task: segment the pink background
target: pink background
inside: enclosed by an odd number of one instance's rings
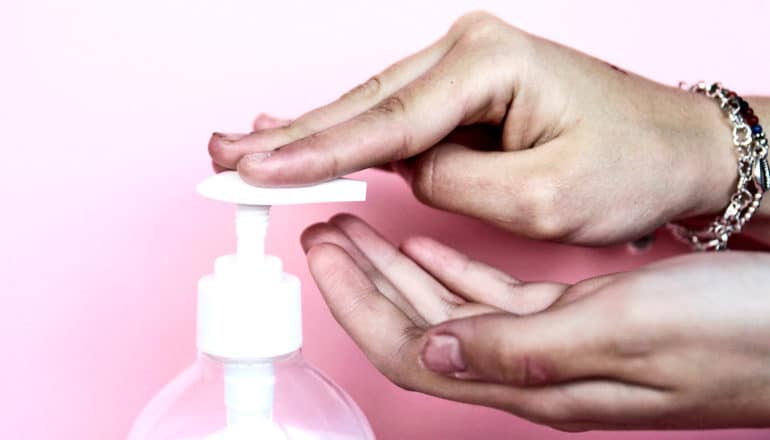
[[[133,1],[121,2],[79,0],[4,2],[0,6],[0,126],[3,134],[0,164],[0,340],[4,353],[0,383],[0,439],[119,439],[148,398],[194,357],[195,280],[209,271],[213,258],[231,249],[231,209],[196,197],[192,186],[210,172],[205,147],[211,130],[242,131],[259,110],[290,117],[329,100],[391,63],[437,38],[462,11],[485,8],[530,31],[566,43],[671,85],[679,80],[718,79],[742,92],[768,92],[768,1],[700,2],[438,1],[393,0],[386,2]],[[495,411],[447,402],[399,390],[382,378],[366,361],[331,318],[308,274],[297,238],[303,227],[341,210],[353,210],[396,240],[417,232],[432,235],[526,279],[575,280],[603,272],[627,269],[683,250],[662,236],[648,253],[633,255],[623,247],[593,250],[524,241],[471,221],[420,207],[396,178],[375,172],[361,174],[370,182],[370,200],[366,204],[275,209],[270,246],[304,282],[306,356],[348,389],[368,415],[380,439],[563,438],[570,436]],[[726,432],[684,433],[586,433],[574,438],[726,438]],[[770,431],[733,431],[732,438],[768,438]]]

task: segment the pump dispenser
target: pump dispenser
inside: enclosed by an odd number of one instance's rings
[[[312,186],[285,188],[260,188],[245,184],[236,172],[223,172],[201,182],[196,189],[206,198],[237,204],[235,226],[237,240],[236,253],[215,259],[213,273],[200,279],[198,285],[197,336],[198,360],[163,389],[145,408],[137,419],[128,440],[189,440],[196,439],[215,440],[374,439],[373,434],[364,416],[348,395],[301,358],[302,333],[300,281],[294,276],[283,272],[282,261],[277,257],[265,254],[264,245],[268,227],[270,206],[325,202],[364,201],[366,192],[366,182],[340,179]]]

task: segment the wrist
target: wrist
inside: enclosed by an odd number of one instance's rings
[[[689,137],[702,142],[700,154],[691,161],[695,166],[688,167],[693,185],[685,185],[692,193],[690,211],[675,220],[685,219],[702,214],[718,218],[705,229],[692,230],[675,226],[675,233],[699,250],[724,249],[731,233],[741,232],[742,227],[750,225],[744,232],[756,229],[756,225],[760,225],[761,235],[767,235],[768,204],[761,205],[762,189],[754,179],[758,178],[754,173],[760,165],[766,168],[765,153],[760,150],[760,140],[752,140],[750,126],[762,136],[762,128],[756,123],[768,114],[770,103],[767,98],[749,97],[745,101],[731,91],[714,84],[710,86],[700,83],[691,90],[715,100],[729,128],[732,159],[727,159],[725,148],[718,148],[724,135],[713,131],[717,126],[712,112],[694,104],[687,108],[688,112],[698,111],[698,116],[691,124],[683,125],[682,132]],[[740,186],[736,185],[739,173],[742,179]],[[762,183],[767,180],[763,170]],[[727,172],[730,162],[733,172]],[[682,145],[682,149],[686,152],[688,145]],[[747,139],[744,130],[749,130]]]
[[[680,135],[678,141],[684,150],[681,166],[672,165],[672,172],[681,172],[685,180],[681,183],[688,200],[674,220],[678,220],[700,216],[713,216],[720,215],[728,205],[737,184],[738,174],[737,153],[732,140],[732,126],[717,103],[710,98],[687,91],[681,91],[684,107],[681,113],[682,117]]]
[[[729,203],[730,198],[736,188],[738,173],[737,153],[732,140],[732,126],[717,105],[709,99],[700,99],[707,104],[712,104],[712,109],[700,109],[699,124],[690,125],[689,133],[696,142],[701,142],[702,151],[699,160],[693,161],[696,165],[695,169],[691,169],[692,183],[691,190],[697,192],[692,197],[696,202],[690,215],[721,215]],[[751,96],[745,98],[750,104],[761,122],[767,126],[770,122],[770,99],[761,97]],[[761,219],[770,220],[770,203],[764,201],[760,206],[754,217],[755,221]],[[697,136],[695,131],[699,132],[701,136]]]

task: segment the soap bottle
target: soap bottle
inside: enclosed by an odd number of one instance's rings
[[[365,200],[366,182],[340,179],[312,186],[288,188],[258,188],[244,183],[236,172],[222,172],[205,180],[196,187],[204,197],[236,204],[236,222],[237,250],[235,254],[218,257],[215,261],[213,273],[200,279],[198,286],[197,327],[197,360],[162,389],[147,405],[136,420],[129,435],[129,440],[311,440],[368,440],[375,438],[363,413],[346,393],[321,373],[303,360],[301,352],[302,338],[300,282],[295,276],[283,272],[281,259],[263,252],[270,205],[349,201]]]

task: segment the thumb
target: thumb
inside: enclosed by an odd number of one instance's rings
[[[561,183],[565,181],[563,167],[557,166],[566,147],[573,141],[564,135],[534,148],[512,151],[484,151],[449,142],[442,142],[402,163],[396,169],[409,183],[417,199],[432,207],[481,219],[531,238],[561,241],[568,240],[580,227],[580,213],[562,208],[569,193],[563,190]]]
[[[421,357],[423,365],[434,372],[459,378],[509,384],[516,386],[533,386],[564,382],[583,378],[612,377],[616,379],[621,367],[620,357],[613,354],[613,347],[618,345],[614,339],[620,330],[609,323],[611,318],[593,313],[586,307],[576,304],[538,314],[521,317],[510,314],[489,314],[449,321],[429,329]]]

